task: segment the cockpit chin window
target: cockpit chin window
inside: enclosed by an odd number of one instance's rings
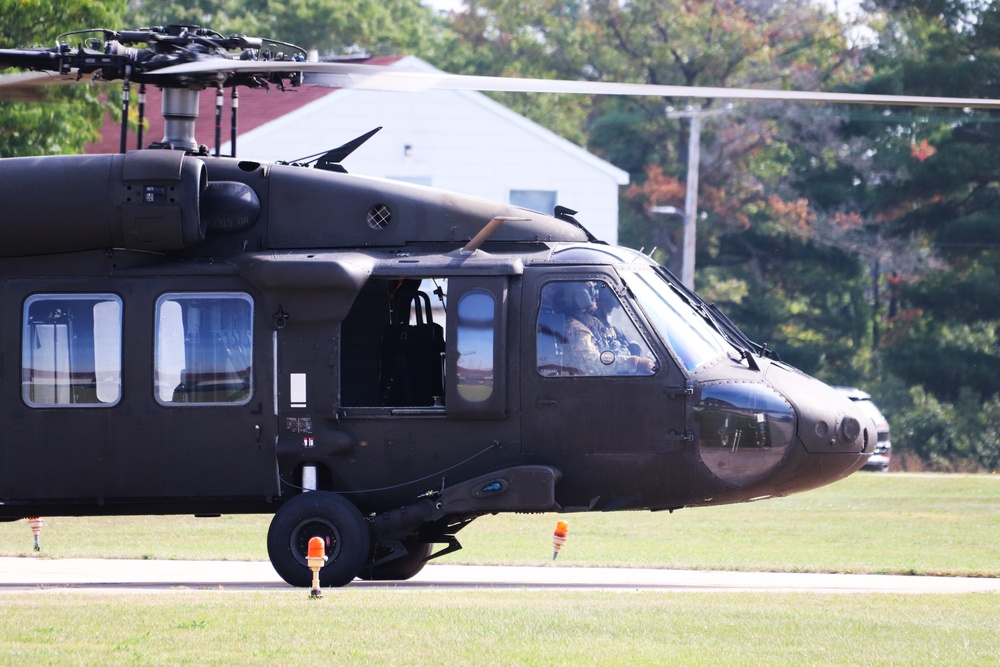
[[[764,385],[753,383],[727,383],[714,385],[704,385],[694,409],[699,455],[711,472],[721,479],[734,484],[744,484],[760,478],[775,468],[785,455],[795,433],[796,423],[794,410],[779,393]]]

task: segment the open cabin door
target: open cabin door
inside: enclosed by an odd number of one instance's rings
[[[340,373],[341,427],[355,445],[350,454],[332,462],[332,489],[350,489],[359,503],[376,503],[388,506],[412,503],[418,495],[472,476],[510,466],[502,457],[514,453],[519,434],[519,413],[510,409],[510,333],[508,329],[510,277],[503,275],[456,275],[443,272],[432,276],[388,277],[373,276],[360,292],[341,328]],[[375,489],[371,494],[354,490]]]

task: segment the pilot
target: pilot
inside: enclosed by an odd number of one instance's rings
[[[629,341],[626,335],[610,321],[610,316],[613,310],[620,307],[620,303],[612,290],[604,286],[595,289],[596,295],[596,307],[593,314],[601,325],[605,347],[617,354],[625,356],[639,355],[641,350],[637,343]]]
[[[655,362],[649,358],[628,354],[627,347],[624,353],[612,349],[608,342],[609,335],[606,326],[595,315],[598,309],[597,290],[590,282],[576,282],[565,285],[562,297],[562,310],[566,314],[565,331],[565,365],[573,375],[649,375],[655,373]]]

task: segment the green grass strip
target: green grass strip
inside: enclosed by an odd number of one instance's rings
[[[559,556],[559,565],[832,572],[928,574],[1000,577],[1000,475],[922,475],[858,473],[836,484],[802,494],[747,504],[682,510],[672,513],[634,512],[485,516],[457,534],[465,548],[438,561],[443,563],[538,565],[552,562],[552,530],[560,517],[570,521],[569,537]],[[270,516],[230,516],[213,519],[175,516],[82,518],[47,517],[41,536],[42,557],[86,557],[176,559],[266,560],[265,537]],[[32,534],[25,521],[0,524],[0,556],[34,556]]]
[[[0,664],[7,665],[298,665],[321,664],[380,665],[891,665],[995,665],[1000,651],[1000,600],[997,595],[751,594],[632,592],[571,592],[512,590],[438,590],[347,588],[328,592],[321,600],[310,600],[306,590],[253,593],[202,591],[114,594],[49,591],[0,595]]]

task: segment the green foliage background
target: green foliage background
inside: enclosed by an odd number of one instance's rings
[[[95,139],[106,108],[95,92],[83,86],[67,86],[47,92],[48,103],[0,102],[0,157],[81,152],[87,143]],[[0,0],[0,44],[4,48],[54,45],[58,33],[97,26],[117,27],[116,23],[124,10],[126,0]]]

